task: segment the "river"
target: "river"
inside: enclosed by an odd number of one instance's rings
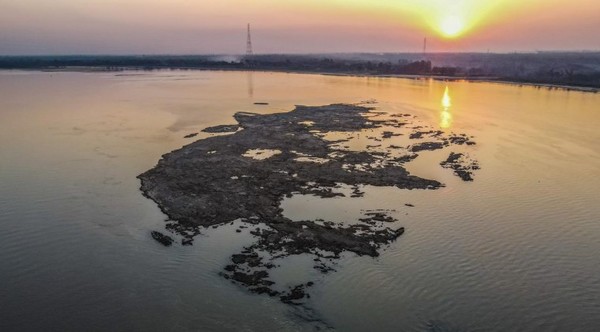
[[[600,195],[600,94],[504,84],[418,79],[355,77],[255,72],[173,71],[103,73],[0,71],[0,284],[0,329],[6,331],[185,331],[305,331],[319,327],[307,317],[340,331],[597,331],[600,327]],[[363,199],[294,197],[283,202],[284,213],[288,218],[321,217],[331,220],[344,220],[368,208],[398,209],[409,201],[415,207],[402,209],[398,221],[407,231],[376,259],[347,254],[337,264],[335,273],[317,275],[307,307],[289,306],[269,297],[253,294],[217,275],[232,255],[253,239],[235,232],[235,225],[208,229],[190,246],[163,247],[149,236],[152,230],[164,231],[165,217],[154,203],[141,195],[137,175],[153,167],[161,155],[211,134],[183,138],[208,126],[234,123],[232,115],[239,111],[266,113],[288,111],[298,104],[354,103],[376,99],[378,111],[412,114],[429,125],[474,136],[477,144],[468,151],[481,165],[472,182],[464,182],[439,165],[446,152],[427,151],[406,167],[411,173],[447,184],[439,190],[408,190],[369,187]],[[306,271],[295,271],[292,259],[290,278]]]

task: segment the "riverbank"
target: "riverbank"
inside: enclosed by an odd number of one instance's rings
[[[467,77],[445,76],[419,75],[380,75],[372,74],[374,75],[355,74],[347,73],[349,74],[331,73],[322,72],[316,74],[335,76],[358,77],[390,78],[421,79],[431,79],[439,81],[464,81],[476,83],[491,83],[506,84],[520,86],[527,86],[551,89],[557,89],[569,91],[596,93],[600,92],[600,88],[590,87],[585,87],[561,84],[540,83],[526,82],[515,80],[508,80],[496,77]],[[300,74],[301,72],[290,72]]]
[[[2,68],[0,71],[29,71],[52,72],[70,72],[93,73],[104,73],[130,71],[149,72],[164,70],[177,71],[230,71],[263,72],[305,74],[346,77],[392,78],[415,79],[415,80],[430,79],[438,81],[463,81],[477,83],[493,83],[520,86],[527,86],[539,88],[554,89],[591,93],[596,93],[600,92],[600,88],[570,85],[566,84],[539,83],[516,80],[508,80],[504,78],[492,77],[443,76],[431,75],[375,74],[341,73],[337,72],[324,72],[284,70],[267,69],[263,70],[259,69],[235,68],[236,69],[218,68],[161,68],[145,69],[137,67],[130,67],[108,68],[99,67],[73,66],[72,67],[58,68],[24,69],[17,68],[9,69]]]
[[[247,56],[239,55],[134,55],[122,56],[110,55],[94,56],[90,55],[72,56],[0,56],[0,69],[59,70],[103,71],[179,69],[184,70],[243,70],[304,73],[378,77],[430,78],[444,80],[460,80],[506,82],[589,92],[597,92],[600,87],[600,52],[546,52],[544,53],[512,54],[468,53],[432,53],[428,54],[404,53],[373,54],[264,54]]]

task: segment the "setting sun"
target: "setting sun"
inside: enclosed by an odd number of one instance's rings
[[[464,30],[465,26],[463,22],[459,18],[455,16],[448,16],[443,18],[441,22],[439,27],[442,34],[446,37],[451,38],[459,36]]]

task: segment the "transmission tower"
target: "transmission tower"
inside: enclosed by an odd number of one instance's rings
[[[250,56],[253,55],[253,52],[251,38],[250,24],[248,24],[247,27],[247,39],[246,52],[246,56]]]

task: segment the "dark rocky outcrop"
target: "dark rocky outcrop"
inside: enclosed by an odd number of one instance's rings
[[[155,201],[171,221],[167,227],[185,238],[182,244],[189,245],[200,227],[217,227],[237,220],[257,228],[249,232],[258,239],[240,253],[231,256],[231,262],[220,275],[257,293],[280,297],[283,302],[294,304],[305,295],[305,286],[294,287],[288,292],[277,289],[277,285],[270,279],[268,270],[275,267],[273,260],[291,255],[310,254],[316,257],[315,268],[325,273],[333,270],[329,263],[345,251],[366,256],[377,257],[382,246],[390,244],[403,234],[405,228],[396,226],[397,220],[384,212],[376,211],[345,225],[321,220],[293,221],[283,216],[280,206],[282,200],[295,194],[310,194],[325,198],[346,196],[338,191],[340,184],[351,186],[353,199],[358,199],[365,193],[358,189],[365,185],[378,186],[392,186],[402,189],[436,189],[442,186],[440,182],[411,175],[402,165],[419,156],[415,154],[392,157],[380,151],[351,151],[339,146],[339,141],[326,141],[321,134],[329,132],[344,132],[352,134],[367,130],[390,129],[382,133],[384,140],[400,135],[397,128],[411,129],[395,117],[386,118],[379,113],[373,114],[370,108],[357,105],[337,104],[317,107],[298,106],[291,112],[264,115],[240,112],[233,116],[239,124],[210,127],[202,131],[213,133],[235,132],[206,138],[164,155],[155,167],[140,175],[141,189],[145,196]],[[445,148],[446,144],[427,142],[411,146],[413,151]],[[299,161],[298,156],[318,159],[318,162]],[[396,146],[397,149],[409,151],[411,147]],[[156,237],[152,236],[159,242],[167,236]],[[442,140],[450,139],[434,132]]]

